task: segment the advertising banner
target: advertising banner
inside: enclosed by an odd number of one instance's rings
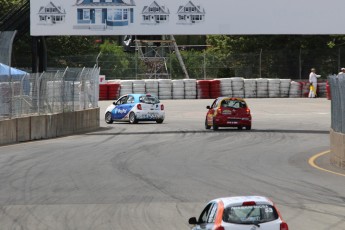
[[[30,0],[31,36],[86,35],[197,35],[222,34],[228,35],[293,34],[345,34],[345,27],[343,21],[344,16],[339,10],[345,7],[345,0],[221,0]]]

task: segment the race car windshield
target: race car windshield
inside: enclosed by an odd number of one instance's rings
[[[158,98],[153,96],[141,96],[139,99],[141,103],[152,104],[156,104],[160,102]]]
[[[238,206],[232,206],[225,208],[223,215],[223,221],[228,223],[239,224],[255,224],[269,222],[277,219],[278,215],[276,210],[273,206],[264,204],[266,205],[260,205]]]
[[[226,108],[236,108],[234,109],[242,108],[246,108],[246,103],[244,101],[234,100],[223,100],[221,103],[221,107]]]

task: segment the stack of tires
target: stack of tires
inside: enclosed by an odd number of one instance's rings
[[[302,90],[302,97],[307,97],[309,96],[310,88],[310,83],[306,81],[302,81],[304,82],[300,82]]]
[[[289,97],[290,86],[291,84],[291,79],[281,79],[280,82],[280,97],[285,98]]]
[[[108,89],[107,84],[99,84],[99,100],[108,100]]]
[[[326,85],[327,99],[330,100],[331,100],[331,92],[329,82],[328,80],[326,83]]]
[[[147,79],[143,81],[145,81],[145,83],[146,93],[151,94],[158,96],[159,90],[158,84],[159,84],[157,80],[153,79]]]
[[[256,83],[257,85],[256,79],[244,79],[244,90],[245,98],[256,98],[257,96],[257,88]]]
[[[108,100],[114,100],[118,99],[120,95],[120,91],[121,87],[120,83],[108,83],[106,84],[108,88]]]
[[[120,88],[120,96],[127,94],[132,94],[133,92],[133,82],[130,80],[121,80],[120,83],[121,87]]]
[[[175,99],[184,99],[185,97],[184,81],[182,80],[172,80],[172,98]]]
[[[220,80],[221,96],[232,97],[233,93],[232,92],[232,83],[231,78],[221,78],[223,79],[218,79]]]
[[[163,99],[161,100],[168,99],[172,99],[172,83],[171,79],[158,79],[158,86],[159,90],[158,95],[159,99]]]
[[[302,94],[302,86],[299,82],[293,81],[291,81],[290,86],[289,93],[289,97],[292,98],[300,98]]]
[[[200,99],[209,99],[210,97],[210,81],[208,80],[197,80],[197,98]]]
[[[276,98],[280,97],[280,79],[268,79],[268,94],[269,98]]]
[[[244,98],[245,94],[244,96],[244,78],[240,77],[233,77],[232,79],[231,77],[232,87],[232,91],[233,97],[235,97]]]
[[[145,85],[146,85],[144,80],[133,80],[133,93],[138,94],[145,94],[146,90]]]
[[[221,96],[221,84],[220,80],[210,80],[210,98],[214,98],[213,99],[217,98]]]
[[[184,79],[184,91],[185,99],[196,99],[197,97],[197,83],[196,79]]]
[[[317,83],[317,96],[320,97],[327,97],[327,85],[326,87],[327,83],[325,82],[319,82],[321,83]]]
[[[260,98],[267,98],[268,96],[268,79],[264,78],[258,78],[257,80],[256,78],[257,90],[257,97]]]

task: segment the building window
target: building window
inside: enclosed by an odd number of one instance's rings
[[[83,19],[86,20],[90,20],[90,10],[86,9],[84,9],[83,12]]]

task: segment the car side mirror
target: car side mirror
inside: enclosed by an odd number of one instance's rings
[[[210,106],[206,106],[207,109],[211,109],[211,107]]]
[[[198,222],[197,221],[196,217],[191,217],[188,222],[190,225],[197,225]]]

